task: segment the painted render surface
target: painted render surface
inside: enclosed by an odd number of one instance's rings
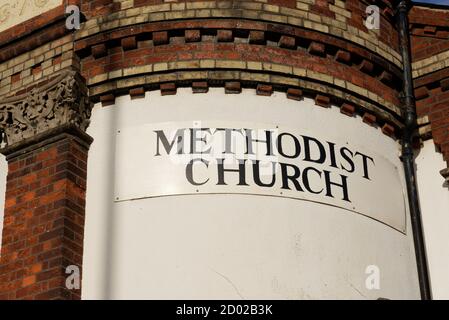
[[[383,154],[393,163],[400,165],[398,144],[375,128],[368,126],[358,119],[342,116],[336,108],[325,109],[318,107],[309,99],[299,102],[287,99],[279,92],[268,98],[256,96],[254,90],[246,90],[239,96],[225,95],[222,89],[211,89],[207,95],[192,95],[189,89],[181,89],[176,96],[161,97],[159,92],[147,93],[146,98],[132,101],[127,97],[118,98],[115,105],[103,108],[98,105],[93,109],[92,122],[88,132],[95,140],[91,147],[88,166],[88,181],[83,286],[83,299],[108,298],[158,298],[291,299],[360,298],[419,299],[419,294],[412,236],[407,212],[406,235],[370,218],[338,208],[311,202],[284,198],[233,194],[208,194],[159,197],[120,202],[114,202],[114,176],[121,173],[115,171],[116,145],[111,139],[118,128],[158,122],[220,119],[224,121],[251,121],[255,123],[278,123],[285,126],[310,129],[325,135],[345,137],[354,143]],[[365,286],[367,266],[376,265],[380,271],[380,290],[370,290]]]
[[[417,180],[420,197],[420,201],[423,219],[423,223],[432,290],[434,299],[449,299],[449,275],[447,271],[449,268],[449,259],[445,253],[449,251],[448,233],[449,235],[449,196],[447,184],[444,188],[441,177],[435,169],[440,166],[444,166],[442,155],[435,150],[435,146],[432,140],[424,141],[424,144],[416,157],[417,171]]]

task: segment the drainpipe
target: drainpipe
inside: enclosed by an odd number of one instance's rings
[[[414,156],[412,140],[417,128],[417,120],[415,99],[414,94],[411,63],[409,33],[408,14],[408,10],[411,5],[411,1],[407,0],[400,0],[398,6],[398,21],[400,48],[403,62],[403,114],[405,127],[403,131],[402,142],[402,154],[401,159],[403,163],[406,181],[411,222],[413,234],[420,290],[422,300],[431,300],[431,294],[426,255],[418,193],[417,191],[415,170],[414,163]]]

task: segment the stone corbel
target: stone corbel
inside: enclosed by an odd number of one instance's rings
[[[92,106],[88,98],[87,89],[82,78],[77,72],[71,70],[69,71],[63,71],[48,83],[42,86],[34,88],[29,92],[24,94],[8,98],[4,100],[0,100],[0,128],[2,147],[8,147],[16,145],[25,140],[36,136],[49,130],[64,126],[72,126],[84,131],[88,128]]]

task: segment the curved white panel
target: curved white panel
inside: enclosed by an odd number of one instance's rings
[[[270,298],[307,299],[345,298],[350,299],[376,299],[380,297],[392,299],[418,299],[419,292],[409,219],[405,218],[405,234],[378,221],[336,206],[290,198],[235,193],[180,195],[145,198],[150,193],[141,186],[142,180],[155,179],[161,190],[171,183],[174,189],[185,183],[185,170],[169,172],[155,163],[150,175],[141,155],[153,155],[146,129],[132,134],[132,128],[163,128],[162,123],[180,124],[202,121],[205,126],[217,127],[216,123],[233,125],[252,124],[256,127],[276,124],[279,130],[316,136],[322,141],[329,141],[350,146],[385,161],[385,167],[396,168],[392,175],[397,177],[399,185],[387,182],[383,187],[384,194],[402,192],[404,185],[399,144],[376,129],[365,124],[360,119],[343,116],[336,107],[327,109],[316,106],[309,98],[301,102],[286,99],[285,94],[277,93],[270,97],[258,97],[253,90],[245,90],[240,95],[225,95],[222,89],[211,89],[208,94],[192,94],[190,89],[180,89],[175,96],[160,96],[160,92],[147,93],[144,99],[132,100],[128,97],[117,97],[116,105],[103,108],[99,105],[94,108],[91,126],[87,132],[95,138],[89,153],[87,203],[83,274],[83,298],[176,298],[195,299],[199,298],[246,299]],[[352,190],[353,196],[367,199],[358,203],[362,206],[376,198],[377,205],[365,206],[371,210],[390,207],[363,186]],[[124,201],[116,200],[116,193],[124,180],[131,182],[125,189],[143,193],[144,198]],[[120,160],[131,164],[139,175],[127,176],[126,170],[120,174]],[[380,220],[395,216],[404,219],[404,213],[378,211]],[[158,170],[174,179],[161,182],[156,174]],[[378,281],[371,282],[372,270],[379,270]],[[394,224],[404,220],[400,220],[384,222]]]

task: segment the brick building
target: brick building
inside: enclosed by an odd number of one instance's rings
[[[449,298],[449,281],[444,277],[449,261],[440,255],[447,250],[449,155],[449,7],[403,1],[369,0],[47,0],[19,1],[15,4],[0,0],[0,131],[1,135],[0,200],[4,209],[0,267],[0,299],[213,298],[365,298],[414,299],[422,297],[429,277],[434,298]],[[262,129],[268,141],[275,130],[279,155],[273,163],[280,186],[257,180],[257,160],[253,160],[252,183],[244,163],[232,168],[202,160],[171,168],[175,144],[190,134],[190,142],[206,142],[210,134],[221,130],[232,135],[232,131],[245,132],[245,144],[262,141],[248,135]],[[410,180],[402,166],[404,137],[410,138],[415,154],[415,172]],[[82,270],[82,289],[67,288],[68,265]],[[67,5],[80,8],[80,29],[67,28]],[[376,266],[381,275],[380,289],[364,285],[371,266]],[[414,97],[407,95],[407,55],[410,50]],[[400,12],[408,19],[408,38],[400,37]],[[416,179],[420,208],[412,207]],[[378,28],[368,28],[366,20],[378,17]],[[412,124],[406,121],[416,102],[416,119]],[[368,5],[378,7],[378,16],[367,13]],[[178,140],[172,140],[166,132],[179,132]],[[223,180],[238,173],[239,181]],[[154,145],[143,139],[149,134]],[[197,137],[195,128],[206,134]]]

